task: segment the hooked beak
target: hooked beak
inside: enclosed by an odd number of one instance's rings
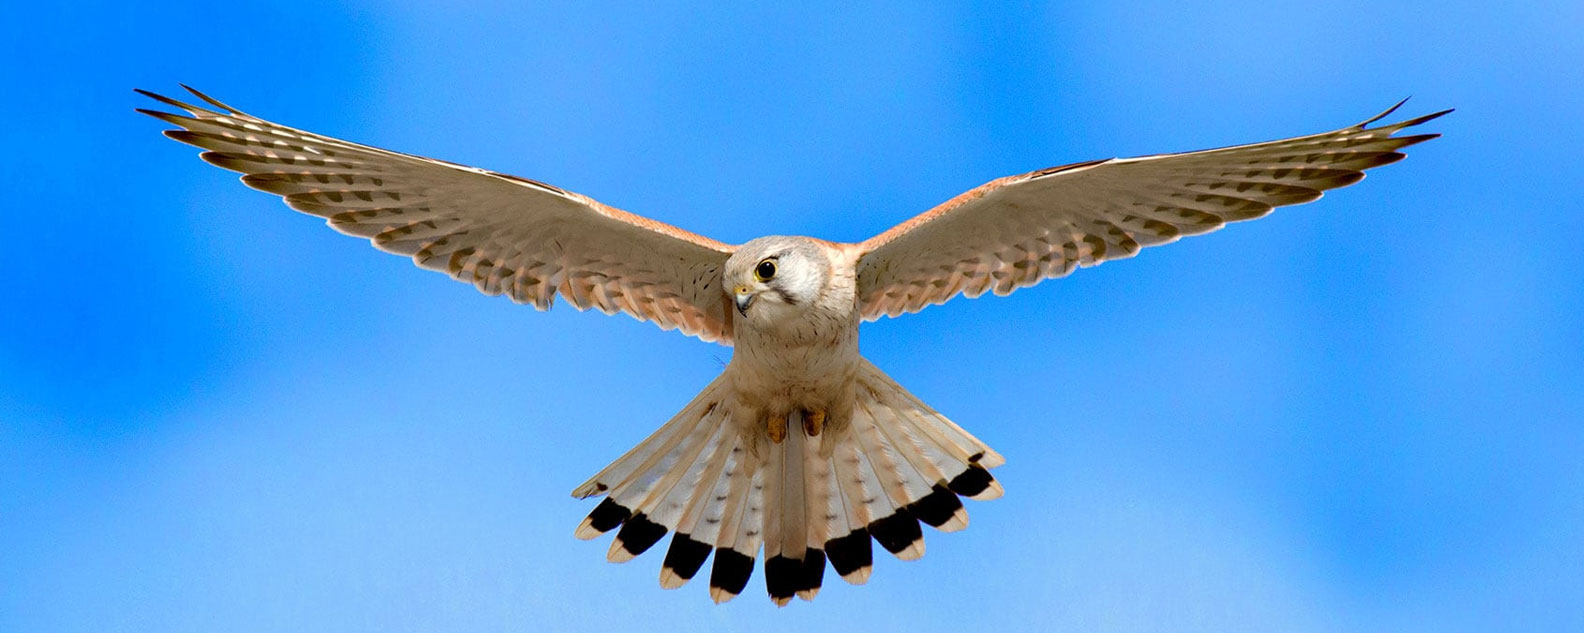
[[[734,302],[740,315],[746,316],[746,311],[756,296],[748,286],[739,286],[734,289]]]

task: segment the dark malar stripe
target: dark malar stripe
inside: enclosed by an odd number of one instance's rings
[[[951,480],[948,484],[948,488],[957,494],[968,497],[976,496],[989,488],[994,479],[986,469],[977,464],[970,464],[969,468]]]
[[[712,550],[711,545],[692,539],[689,535],[677,533],[673,537],[662,565],[684,580],[689,580],[694,577]]]
[[[825,544],[825,553],[828,557],[832,567],[839,575],[844,577],[872,565],[872,546],[869,533],[862,527],[844,536],[832,539]]]
[[[709,586],[737,595],[745,588],[753,568],[754,559],[733,549],[725,548],[716,548]]]
[[[644,513],[638,513],[627,520],[617,535],[616,540],[620,542],[625,550],[634,556],[640,555],[664,536],[667,531],[665,527],[648,520]]]
[[[894,554],[898,554],[909,547],[913,543],[922,539],[922,532],[918,520],[904,509],[889,516],[877,520],[868,525],[868,530],[885,549]]]
[[[631,516],[631,511],[607,497],[588,515],[591,527],[600,533],[606,532],[620,525]]]
[[[916,501],[908,506],[908,511],[924,523],[937,528],[943,525],[953,517],[957,511],[964,507],[956,495],[944,485],[936,484],[931,493]]]

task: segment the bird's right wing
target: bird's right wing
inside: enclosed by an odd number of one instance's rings
[[[705,340],[731,344],[731,311],[721,286],[721,269],[734,247],[539,182],[437,160],[393,152],[302,131],[253,117],[192,90],[210,109],[139,90],[141,94],[184,111],[186,115],[139,109],[144,113],[183,128],[164,132],[169,137],[207,150],[200,156],[209,163],[244,174],[241,180],[250,187],[282,196],[290,208],[324,218],[336,231],[366,238],[381,250],[411,257],[420,267],[443,272],[490,295],[507,294],[513,301],[548,310],[557,294],[579,309],[596,308],[608,314],[619,311]]]

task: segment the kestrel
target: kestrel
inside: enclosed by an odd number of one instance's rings
[[[206,107],[137,91],[186,114],[138,110],[179,127],[164,134],[202,149],[204,161],[241,173],[245,185],[282,196],[291,208],[326,219],[330,227],[478,288],[545,311],[558,295],[577,308],[616,312],[735,348],[726,369],[658,430],[572,492],[578,498],[606,496],[574,531],[587,540],[619,527],[606,558],[624,563],[673,533],[659,577],[663,588],[678,588],[695,576],[713,552],[709,593],[719,603],[743,592],[762,545],[767,592],[778,605],[817,594],[827,562],[846,582],[865,583],[872,569],[871,539],[902,560],[918,559],[925,552],[920,522],[945,532],[963,529],[969,521],[959,496],[988,501],[1003,492],[988,470],[1005,463],[1001,455],[910,393],[859,354],[859,322],[921,310],[959,295],[1004,294],[1093,265],[1269,213],[1274,207],[1308,202],[1362,179],[1364,170],[1401,160],[1400,150],[1439,135],[1393,135],[1451,110],[1368,129],[1402,104],[1356,125],[1320,134],[1197,152],[1081,162],[1007,177],[977,187],[862,243],[836,243],[808,237],[770,236],[733,247],[533,180],[338,140],[253,117],[188,88]]]

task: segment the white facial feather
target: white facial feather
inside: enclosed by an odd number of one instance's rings
[[[744,245],[728,260],[723,274],[726,287],[736,294],[738,290],[745,290],[754,297],[744,316],[751,322],[778,323],[802,313],[817,302],[828,285],[831,274],[830,263],[820,246],[804,237],[771,236],[754,240]],[[768,279],[760,280],[755,271],[766,261],[772,262],[775,272]]]

